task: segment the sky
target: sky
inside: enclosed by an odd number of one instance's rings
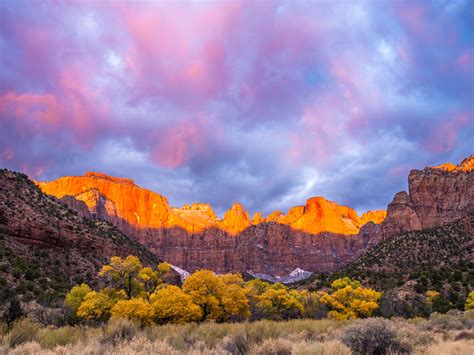
[[[474,2],[469,0],[447,1],[229,1],[46,1],[0,0],[0,167],[21,171],[38,180],[49,180],[66,175],[80,175],[90,170],[133,179],[137,184],[165,195],[173,206],[196,202],[210,203],[220,215],[235,202],[240,202],[251,212],[281,210],[304,203],[310,196],[322,196],[361,211],[386,208],[395,193],[406,189],[409,170],[450,161],[456,163],[474,152]]]

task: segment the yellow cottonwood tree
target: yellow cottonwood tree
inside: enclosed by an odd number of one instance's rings
[[[360,282],[356,280],[353,280],[348,277],[344,277],[334,280],[331,284],[331,288],[335,290],[341,289],[347,287],[347,286],[351,286],[354,289],[358,288],[360,286]]]
[[[84,284],[74,286],[66,296],[65,299],[65,305],[75,313],[80,306],[83,302],[87,294],[92,291],[90,287],[86,284],[82,283]]]
[[[320,301],[328,306],[331,310],[329,313],[329,317],[335,319],[350,319],[370,316],[379,307],[376,301],[381,297],[381,293],[371,289],[362,287],[361,287],[359,282],[354,282],[348,278],[335,280],[332,285],[333,287],[333,291],[330,295],[322,291]]]
[[[111,257],[111,259],[109,264],[102,267],[99,275],[103,277],[108,276],[116,283],[118,288],[125,291],[128,299],[137,294],[142,290],[142,285],[139,281],[138,276],[142,268],[140,260],[135,256],[129,256],[124,259],[118,256]]]
[[[193,302],[201,307],[203,319],[222,321],[232,318],[248,318],[250,315],[249,305],[244,288],[245,284],[240,275],[232,274],[227,274],[218,276],[213,272],[209,270],[201,270],[194,273],[187,278],[183,284],[182,288],[184,292],[190,295]]]
[[[220,306],[220,300],[222,296],[222,282],[216,274],[209,270],[200,270],[187,277],[182,286],[182,290],[189,295],[194,303],[201,307],[203,319],[217,320],[223,316],[223,310]]]
[[[249,301],[245,289],[245,283],[240,274],[234,274],[230,273],[219,276],[223,284],[223,289],[221,303],[224,310],[224,316],[221,320],[227,320],[231,318],[236,319],[246,319],[250,317],[250,312]]]
[[[119,300],[111,309],[111,318],[115,319],[120,318],[124,318],[137,321],[144,325],[148,325],[152,323],[154,316],[153,309],[148,301],[142,298],[134,298],[127,300]]]
[[[150,300],[154,318],[160,323],[172,322],[173,323],[182,323],[198,321],[202,318],[203,315],[200,307],[193,303],[191,296],[185,293],[178,286],[168,286],[158,290],[150,296]]]
[[[259,279],[252,279],[245,284],[246,292],[249,296],[251,298],[255,298],[259,295],[263,294],[266,291],[271,287],[271,284],[267,282],[263,281]]]
[[[304,311],[303,315],[308,318],[319,319],[326,318],[328,313],[328,309],[327,305],[321,302],[321,296],[326,293],[322,291],[311,292],[306,290],[302,290],[301,294],[303,298],[302,304],[303,304]]]
[[[468,296],[465,305],[465,309],[466,311],[470,310],[474,310],[474,291],[471,291]]]
[[[162,262],[157,266],[157,270],[161,276],[165,274],[170,271],[171,271],[171,264],[170,264],[166,262]]]
[[[439,297],[440,297],[440,293],[434,290],[429,290],[425,293],[427,301],[431,304],[432,304],[433,300],[434,300]]]
[[[144,267],[138,272],[137,277],[138,282],[141,284],[141,288],[143,292],[143,297],[148,298],[150,294],[154,292],[154,291],[159,285],[163,283],[163,282],[159,276],[158,272],[154,271],[151,267]]]
[[[280,284],[276,283],[258,297],[258,302],[256,306],[257,310],[266,318],[281,319],[287,319],[293,317],[298,317],[302,315],[304,310],[302,302],[302,296],[297,290],[291,290]]]
[[[103,321],[108,319],[110,315],[110,311],[115,304],[118,300],[118,296],[117,298],[113,296],[113,292],[110,292],[102,290],[101,292],[92,291],[86,294],[84,300],[77,310],[77,315],[81,318],[89,320],[99,321]]]

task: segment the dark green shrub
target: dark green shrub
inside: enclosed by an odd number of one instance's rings
[[[15,298],[10,301],[10,303],[3,316],[3,321],[6,322],[9,327],[14,322],[23,316],[24,314],[23,310],[19,301]]]
[[[442,294],[434,299],[433,298],[432,305],[432,311],[435,312],[441,313],[445,313],[454,308],[453,304],[444,296]]]
[[[397,290],[392,290],[384,293],[379,302],[379,309],[380,315],[387,318],[396,317],[410,318],[417,317],[422,317],[427,318],[431,313],[431,307],[426,301],[424,297],[418,294],[408,293],[410,294],[400,294]]]
[[[21,267],[14,267],[12,271],[12,275],[16,278],[18,279],[22,277],[23,273]]]

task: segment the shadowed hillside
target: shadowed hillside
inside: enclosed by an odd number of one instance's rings
[[[0,303],[5,305],[12,296],[21,296],[22,300],[37,299],[42,303],[53,304],[57,299],[61,299],[72,285],[85,281],[95,283],[97,271],[112,255],[137,255],[146,264],[156,265],[160,260],[143,246],[129,239],[108,222],[80,217],[77,213],[41,191],[26,175],[5,170],[0,170]]]
[[[355,261],[329,277],[319,274],[304,282],[299,285],[311,289],[329,285],[330,281],[342,275],[346,275],[361,280],[366,284],[379,290],[394,290],[412,293],[424,294],[430,289],[438,292],[445,297],[445,302],[462,309],[465,297],[474,287],[474,215],[468,215],[460,220],[436,228],[402,233],[380,243],[370,249]]]

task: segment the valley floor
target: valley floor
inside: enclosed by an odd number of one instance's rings
[[[153,326],[142,328],[126,320],[113,321],[104,326],[92,327],[44,327],[28,319],[19,320],[8,332],[5,326],[0,326],[0,354],[281,354],[319,354],[323,355],[342,354],[395,354],[399,353],[463,355],[474,354],[474,313],[452,312],[448,314],[432,314],[429,319],[391,319],[373,318],[349,321],[323,320],[294,320],[277,322],[265,320],[254,322],[217,324],[213,323]]]

